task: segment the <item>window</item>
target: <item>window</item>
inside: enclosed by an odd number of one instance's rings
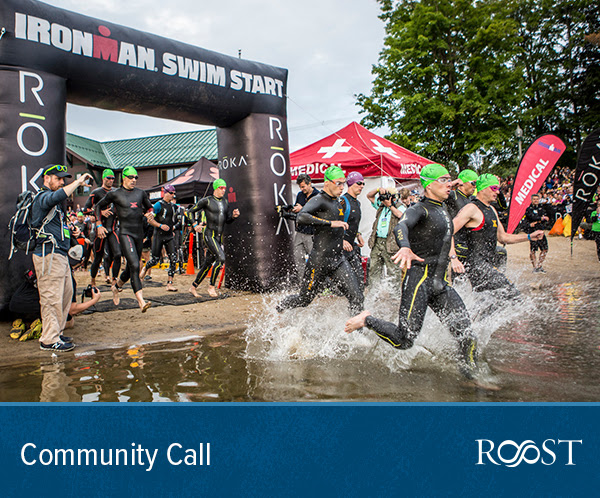
[[[185,171],[190,168],[186,167],[178,167],[180,168],[161,169],[158,173],[158,183],[161,184],[167,182],[171,180]]]

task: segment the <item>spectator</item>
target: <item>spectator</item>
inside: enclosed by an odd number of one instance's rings
[[[531,234],[538,230],[547,228],[546,224],[550,221],[544,208],[540,203],[540,195],[535,194],[531,196],[531,205],[526,209],[525,216],[527,223],[527,228],[526,233]],[[548,241],[544,234],[540,240],[530,240],[530,257],[533,267],[533,271],[539,273],[546,273],[542,265],[546,257],[548,250]],[[540,251],[539,258],[536,263],[536,251]]]
[[[372,190],[367,194],[367,198],[377,210],[376,217],[368,243],[371,250],[369,269],[369,282],[375,282],[381,280],[383,273],[383,269],[387,268],[387,274],[399,282],[401,273],[398,267],[393,262],[391,258],[399,249],[394,236],[393,230],[402,216],[402,212],[396,207],[396,188],[387,190],[382,188]]]
[[[73,294],[71,272],[67,255],[70,245],[70,239],[62,204],[78,188],[84,185],[92,176],[86,173],[69,185],[64,186],[65,178],[71,178],[66,166],[57,164],[49,164],[43,171],[44,184],[32,207],[32,226],[41,227],[33,254],[33,261],[36,273],[40,302],[42,321],[44,325],[40,340],[40,349],[52,351],[69,351],[74,348],[73,344],[64,340],[62,333],[65,328]]]

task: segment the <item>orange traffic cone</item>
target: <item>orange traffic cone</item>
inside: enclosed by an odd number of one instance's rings
[[[193,259],[193,244],[194,236],[193,231],[191,234],[190,232],[189,251],[189,255],[186,270],[186,274],[191,275],[195,275],[195,271]]]

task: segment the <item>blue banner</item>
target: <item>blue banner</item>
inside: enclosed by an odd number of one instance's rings
[[[3,492],[5,496],[28,496],[42,493],[99,496],[129,495],[178,496],[214,494],[225,496],[287,496],[291,495],[378,496],[391,493],[404,496],[461,495],[489,493],[495,496],[536,495],[579,495],[596,489],[599,405],[523,404],[482,405],[426,404],[322,404],[302,404],[118,405],[0,405],[2,428],[0,462],[4,477]]]

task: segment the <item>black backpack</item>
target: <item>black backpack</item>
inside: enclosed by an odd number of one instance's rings
[[[11,249],[8,260],[10,260],[13,254],[19,250],[23,251],[27,254],[35,248],[38,234],[43,231],[45,225],[53,219],[57,211],[56,206],[52,208],[44,219],[40,227],[35,229],[32,225],[32,210],[33,204],[39,192],[35,194],[28,190],[19,194],[17,200],[16,213],[11,219],[8,224],[10,235]]]

